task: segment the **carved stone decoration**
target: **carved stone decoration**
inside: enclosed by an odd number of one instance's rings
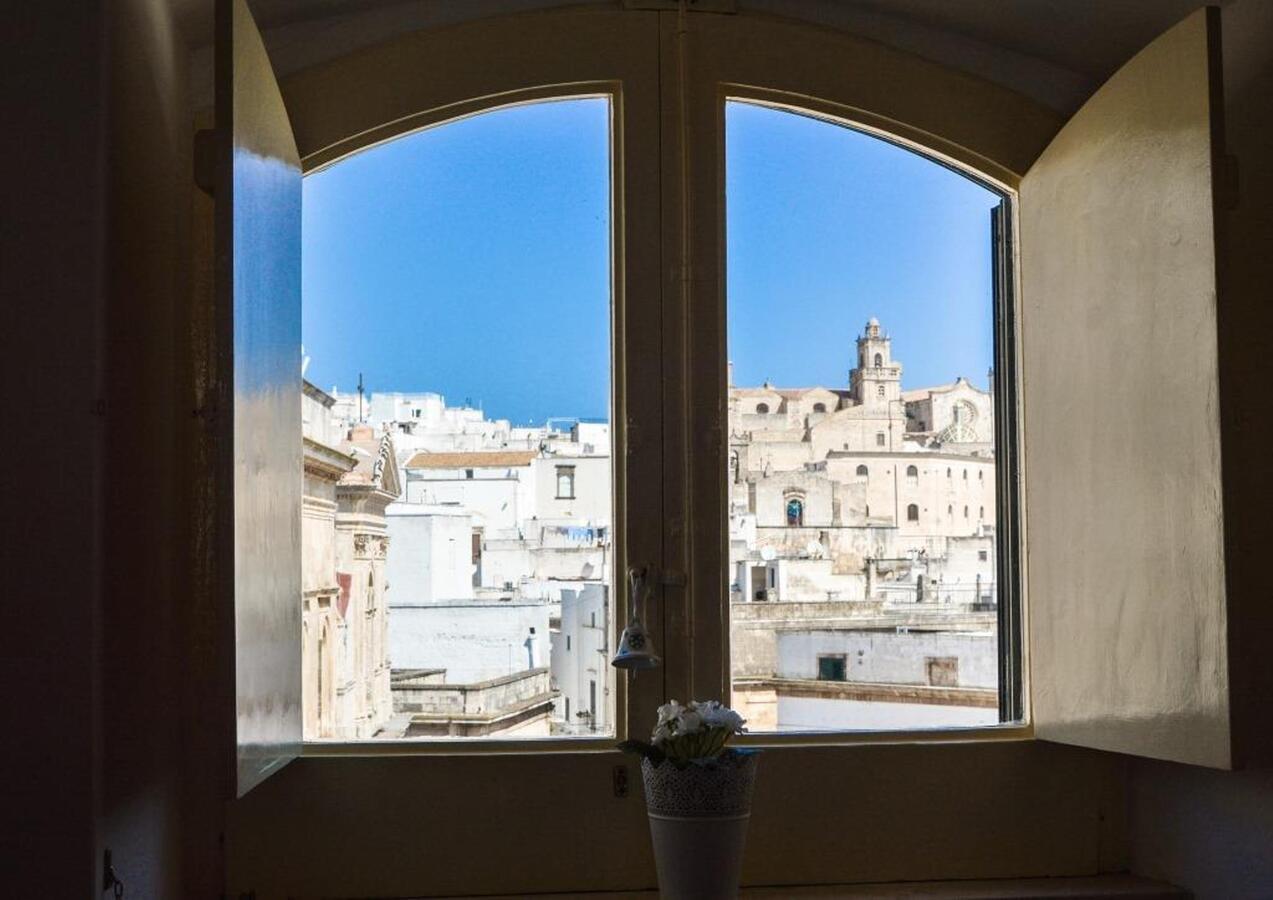
[[[387,431],[382,438],[379,446],[377,456],[373,464],[372,475],[373,484],[380,485],[384,471],[392,451],[392,442]]]

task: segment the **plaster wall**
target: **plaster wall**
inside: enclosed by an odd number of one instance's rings
[[[599,525],[609,525],[612,514],[612,462],[609,456],[562,456],[538,457],[531,463],[531,476],[534,481],[534,509],[523,512],[523,516],[537,515],[541,519],[568,518]],[[574,497],[569,500],[557,497],[557,470],[563,466],[574,468]]]
[[[958,660],[958,687],[997,688],[997,663],[995,635],[945,632],[929,633],[915,631],[904,633],[840,630],[781,631],[777,636],[778,676],[786,678],[816,679],[818,675],[818,655],[842,655],[846,657],[846,679],[851,682],[925,685],[930,683],[926,668],[926,658],[953,658]]]
[[[455,505],[474,514],[474,524],[481,527],[488,537],[516,531],[523,521],[534,514],[534,487],[524,467],[513,469],[473,469],[473,478],[468,478],[464,470],[409,470],[406,488],[407,503]]]
[[[612,653],[607,605],[608,589],[602,585],[588,585],[580,589],[566,589],[561,592],[560,633],[554,636],[550,663],[554,685],[561,693],[555,703],[555,715],[569,726],[572,733],[608,732],[613,728],[611,712],[614,670],[608,663]],[[581,714],[589,711],[595,683],[596,711],[595,719]],[[565,720],[566,699],[569,699],[570,718]],[[569,650],[565,639],[569,635]]]
[[[998,715],[996,709],[945,705],[877,702],[783,696],[777,698],[777,729],[815,731],[842,730],[903,730],[997,725]]]
[[[386,510],[386,520],[391,549],[387,555],[386,576],[391,589],[389,596],[390,605],[397,606],[473,597],[472,519],[458,508],[410,503],[391,503]]]
[[[547,664],[549,652],[549,607],[547,603],[491,602],[470,601],[462,603],[396,605],[391,608],[389,630],[389,656],[393,669],[445,668],[447,684],[470,683],[505,676]]]

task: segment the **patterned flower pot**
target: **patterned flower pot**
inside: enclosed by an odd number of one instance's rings
[[[756,766],[756,754],[729,754],[703,765],[692,764],[680,770],[667,760],[657,767],[644,758],[641,764],[660,894],[666,900],[712,900],[737,897]]]

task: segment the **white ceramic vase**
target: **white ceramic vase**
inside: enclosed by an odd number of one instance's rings
[[[642,759],[642,772],[660,895],[665,900],[724,900],[737,897],[756,766],[756,755],[751,753],[731,755],[703,764],[691,764],[680,770],[667,760],[657,767]]]

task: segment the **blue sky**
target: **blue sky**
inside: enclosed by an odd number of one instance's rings
[[[607,417],[609,392],[610,261],[608,103],[595,99],[527,105],[480,115],[389,142],[305,178],[303,216],[303,333],[310,380],[326,389],[354,390],[360,371],[369,390],[437,391],[454,405],[471,399],[492,416],[539,423],[549,416]],[[875,139],[808,118],[743,104],[731,104],[727,113],[729,346],[737,384],[844,386],[852,363],[853,339],[871,314],[892,333],[906,388],[943,382],[964,374],[983,386],[991,358],[988,222],[995,195],[951,172]]]

